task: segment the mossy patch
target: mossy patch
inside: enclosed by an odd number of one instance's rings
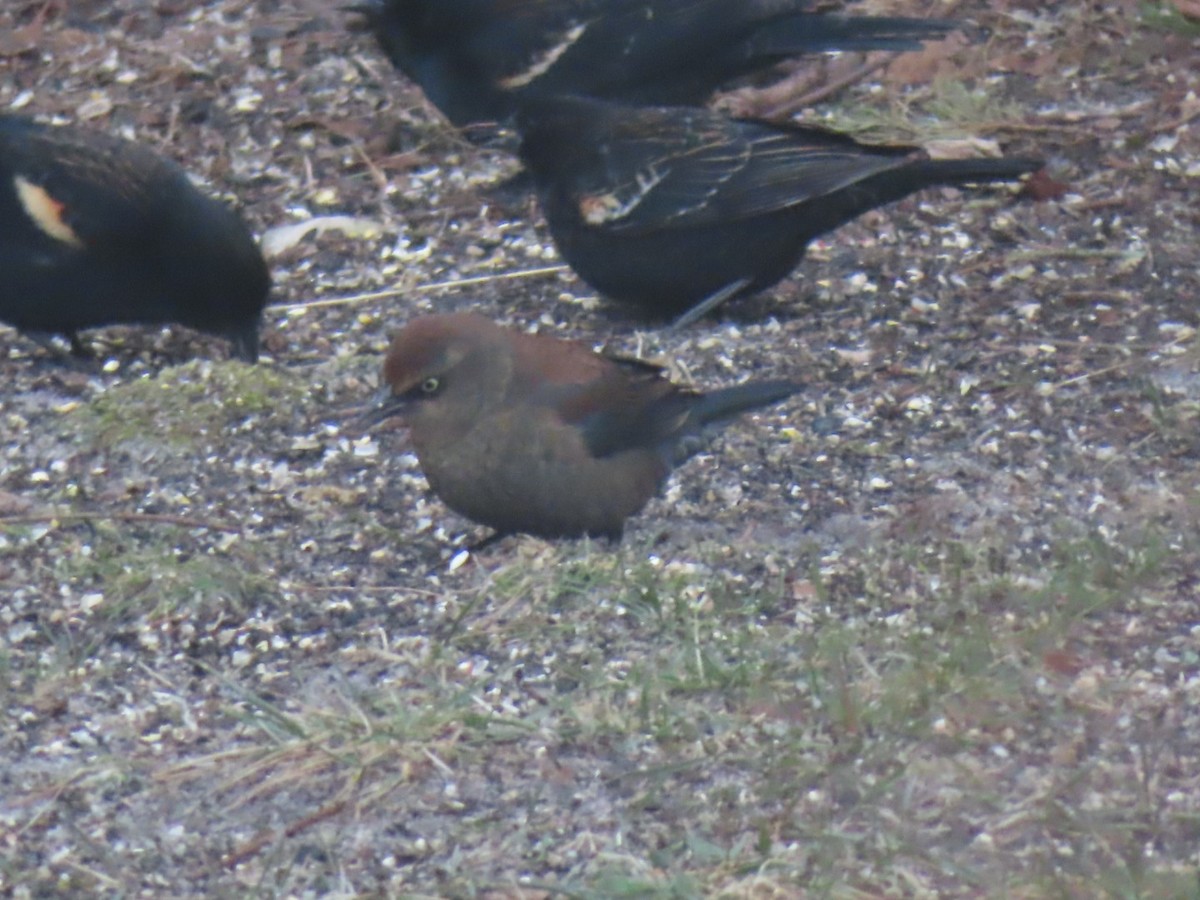
[[[1200,37],[1200,20],[1186,15],[1175,5],[1169,2],[1151,2],[1140,3],[1139,9],[1141,21],[1148,27],[1156,30],[1165,31],[1186,37]]]
[[[65,418],[65,427],[94,442],[108,444],[150,439],[173,446],[183,446],[240,426],[249,421],[293,413],[311,400],[305,380],[295,373],[264,366],[248,366],[238,363],[197,360],[163,370],[155,376],[115,385],[91,401],[71,411]]]
[[[825,108],[821,124],[853,134],[858,139],[869,142],[900,143],[921,143],[933,140],[971,137],[995,131],[1007,124],[1024,122],[1028,115],[1028,109],[977,86],[970,86],[954,79],[942,78],[935,81],[913,96],[895,97],[885,104],[864,103],[860,98]]]

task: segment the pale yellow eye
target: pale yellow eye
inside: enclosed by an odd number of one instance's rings
[[[421,388],[422,393],[429,395],[434,393],[440,388],[440,379],[432,376],[422,381]]]

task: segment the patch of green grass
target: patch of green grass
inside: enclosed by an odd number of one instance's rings
[[[1017,896],[1080,898],[1102,900],[1193,900],[1200,895],[1200,868],[1183,866],[1165,870],[1154,870],[1140,864],[1132,867],[1119,866],[1086,876],[1070,873],[1056,872],[1037,879],[1026,879],[1026,893]]]
[[[920,600],[916,621],[861,620],[844,620],[835,615],[824,618],[804,641],[802,668],[776,647],[772,665],[760,665],[758,684],[744,687],[749,704],[777,721],[771,732],[780,739],[756,757],[754,784],[790,784],[854,784],[852,807],[894,809],[903,805],[899,799],[918,776],[907,772],[903,760],[915,751],[946,754],[990,752],[993,744],[1028,740],[1032,733],[1082,727],[1081,714],[1051,702],[1038,702],[1030,689],[1044,675],[1039,654],[1028,652],[1039,643],[1060,646],[1092,619],[1102,619],[1140,590],[1153,590],[1167,572],[1169,559],[1154,540],[1144,540],[1136,547],[1113,545],[1094,539],[1062,542],[1055,560],[1037,578],[996,575],[991,548],[969,549],[953,543],[934,553],[905,555],[914,567],[921,558],[941,558],[937,587]],[[886,610],[897,603],[896,581],[919,582],[892,558],[861,560],[874,573],[859,583],[870,587],[863,605]],[[816,846],[826,845],[830,877],[852,847],[828,821],[822,833],[804,836]],[[880,869],[923,850],[897,832],[890,843],[877,834]],[[781,637],[769,631],[759,634],[760,641]],[[1112,840],[1127,824],[1114,822]],[[773,655],[764,649],[757,662],[764,663]]]
[[[65,426],[91,441],[106,444],[145,440],[174,447],[194,445],[196,441],[236,427],[254,418],[291,413],[308,403],[311,387],[300,377],[283,369],[218,361],[196,360],[164,370],[156,375],[118,384],[66,415]]]
[[[325,704],[288,704],[288,708],[226,678],[230,692],[241,700],[241,710],[235,715],[264,734],[274,744],[281,746],[296,741],[336,752],[342,762],[356,766],[373,756],[368,747],[390,753],[406,745],[432,747],[440,737],[454,736],[442,749],[450,759],[449,749],[455,742],[486,739],[491,729],[504,726],[502,720],[481,713],[468,688],[435,677],[406,685],[403,690],[365,690],[342,680],[327,692]],[[470,734],[454,729],[465,725]]]
[[[1139,5],[1139,14],[1141,21],[1145,27],[1190,38],[1200,36],[1200,20],[1183,15],[1175,5],[1167,0],[1163,2],[1156,0],[1144,0]]]
[[[77,552],[60,559],[55,572],[57,578],[79,592],[101,592],[105,598],[96,608],[97,614],[116,622],[132,614],[153,617],[171,616],[186,609],[190,602],[231,603],[242,609],[257,597],[272,589],[269,583],[250,571],[240,562],[218,551],[208,553],[183,550],[173,538],[176,527],[156,525],[152,531],[135,535],[114,526],[102,525],[92,531],[90,540],[77,544]]]
[[[1103,715],[1035,687],[1045,677],[1039,651],[1103,624],[1135,596],[1157,590],[1174,559],[1150,538],[1121,542],[1071,534],[1036,563],[1036,555],[982,542],[891,543],[839,559],[839,579],[823,578],[800,604],[781,579],[750,583],[720,567],[720,553],[682,565],[652,561],[642,552],[564,544],[487,574],[477,592],[447,596],[447,627],[422,650],[403,644],[386,655],[387,683],[354,674],[352,662],[324,667],[302,691],[275,695],[244,675],[213,670],[242,741],[235,747],[181,761],[157,775],[167,786],[204,783],[237,812],[296,795],[312,798],[313,823],[298,819],[271,854],[312,840],[324,818],[368,828],[376,809],[420,809],[431,835],[450,827],[463,856],[433,842],[427,849],[463,895],[482,888],[464,859],[515,854],[556,888],[578,897],[786,896],[797,890],[830,897],[935,894],[949,886],[979,897],[1037,895],[1046,871],[1002,869],[1012,858],[944,848],[952,830],[1006,820],[1027,841],[1055,840],[1074,849],[1073,864],[1048,877],[1071,896],[1150,897],[1188,882],[1156,875],[1137,854],[1150,812],[1137,805],[1103,814],[1071,812],[1071,800],[1101,777],[1090,760],[1046,761],[1054,748],[1101,724]],[[1038,761],[1046,782],[1039,800],[1012,817],[1008,764],[1000,751]],[[593,833],[561,828],[562,810],[575,805],[620,811]],[[1093,858],[1095,846],[1108,847],[1110,864],[1134,854],[1126,866],[1104,870]],[[515,680],[513,671],[539,672],[540,681]]]
[[[826,108],[822,123],[837,130],[845,131],[864,141],[888,143],[920,143],[937,139],[963,138],[981,135],[1002,128],[1005,124],[1024,121],[1029,112],[1020,104],[1004,100],[981,88],[970,86],[958,79],[940,78],[911,95],[892,96],[886,105],[869,103],[856,96],[853,102]]]
[[[652,869],[640,860],[626,860],[623,865],[615,861],[566,888],[575,896],[583,900],[668,900],[698,900],[709,895],[695,879],[685,874]]]
[[[203,551],[177,540],[179,527],[157,524],[147,528],[100,521],[88,529],[64,528],[56,538],[60,550],[44,580],[60,585],[64,596],[73,600],[56,619],[43,623],[44,636],[57,648],[57,663],[70,666],[92,658],[103,647],[147,640],[155,643],[176,638],[181,622],[226,621],[230,615],[244,616],[253,604],[277,595],[273,580],[255,571],[252,564],[240,558],[237,549]]]

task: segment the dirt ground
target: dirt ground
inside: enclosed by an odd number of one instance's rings
[[[563,270],[529,196],[494,185],[516,169],[502,150],[476,147],[447,127],[336,5],[309,0],[10,0],[0,7],[0,107],[136,137],[182,163],[268,237],[275,283],[260,366],[228,362],[224,343],[180,329],[112,328],[90,334],[96,365],[76,368],[5,328],[0,342],[0,896],[886,897],[1194,897],[1200,894],[1200,562],[1197,188],[1200,184],[1200,8],[1191,0],[875,2],[863,8],[965,18],[984,31],[898,58],[803,113],[873,140],[994,144],[1010,155],[1041,155],[1062,191],[932,191],[867,216],[820,241],[788,282],[678,334],[633,321]],[[508,538],[474,554],[464,549],[485,534],[430,496],[402,429],[355,431],[346,412],[370,396],[389,333],[421,312],[461,309],[662,361],[699,386],[790,376],[809,386],[791,402],[733,425],[713,450],[683,466],[617,545]],[[799,96],[860,66],[861,58],[808,62],[784,92]],[[725,102],[749,110],[777,95],[737,93]]]

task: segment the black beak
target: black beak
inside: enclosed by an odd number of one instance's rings
[[[232,345],[230,353],[233,357],[249,364],[257,363],[259,352],[259,326],[257,322],[243,328],[226,334]]]
[[[355,420],[355,424],[365,430],[375,425],[394,417],[401,417],[406,414],[408,407],[408,401],[403,397],[395,395],[389,386],[384,385],[373,395],[367,405]]]
[[[377,0],[364,0],[364,2],[356,2],[344,4],[339,7],[341,11],[360,15],[364,18],[359,20],[352,26],[352,30],[361,31],[372,29],[376,26],[382,16],[382,4]]]

